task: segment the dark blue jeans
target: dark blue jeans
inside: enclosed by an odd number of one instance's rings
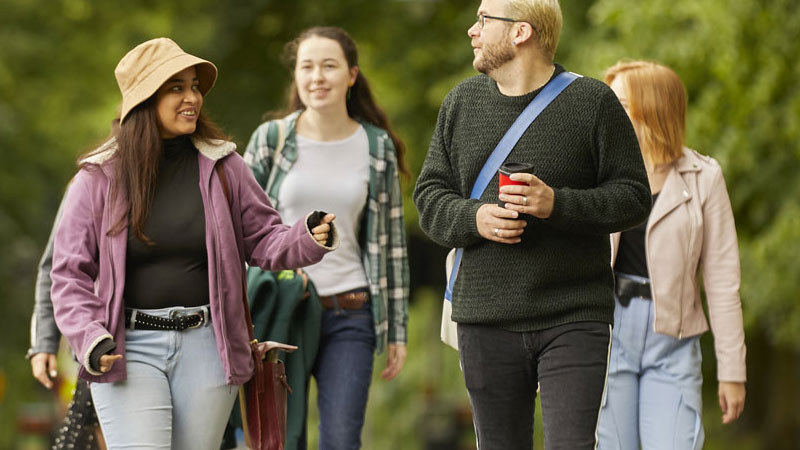
[[[320,414],[319,437],[319,450],[343,450],[358,449],[362,446],[360,436],[364,421],[369,388],[371,380],[376,340],[370,303],[366,303],[361,310],[332,309],[323,311],[320,348],[312,372],[318,385],[318,406]]]

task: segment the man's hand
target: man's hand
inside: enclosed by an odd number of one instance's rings
[[[729,424],[738,418],[743,411],[744,407],[746,390],[745,389],[745,383],[741,382],[729,382],[719,381],[718,390],[719,403],[723,414],[722,419],[722,424]]]
[[[335,218],[334,214],[331,213],[326,215],[321,219],[320,224],[315,227],[311,230],[313,237],[318,243],[324,246],[327,242],[328,236],[331,230],[331,224]]]
[[[476,214],[476,222],[479,234],[486,239],[500,243],[513,244],[521,242],[521,236],[527,223],[523,220],[517,220],[520,214],[515,211],[500,207],[495,204],[483,204],[478,210]]]
[[[500,192],[499,199],[505,203],[507,209],[524,214],[528,214],[543,219],[549,218],[552,213],[554,202],[554,191],[537,177],[531,174],[523,173],[515,173],[510,176],[511,180],[525,183],[528,185],[507,185],[500,188]]]
[[[36,379],[44,386],[48,389],[52,389],[53,385],[51,378],[55,378],[57,375],[57,358],[56,354],[50,353],[37,353],[31,357],[30,361],[34,378]]]
[[[401,344],[388,344],[386,368],[382,371],[381,375],[384,380],[389,381],[398,375],[402,368],[407,355],[407,349],[405,345]]]
[[[122,355],[101,355],[99,361],[99,368],[101,373],[106,373],[110,371],[116,361],[122,360]]]

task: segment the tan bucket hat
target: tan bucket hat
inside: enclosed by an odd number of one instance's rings
[[[136,106],[149,98],[173,75],[192,66],[196,66],[200,91],[205,96],[213,86],[217,77],[217,68],[210,62],[186,53],[173,41],[167,38],[157,38],[145,42],[137,46],[126,54],[120,61],[115,70],[115,74],[122,96],[122,103],[120,113],[120,124],[124,121],[127,114]]]

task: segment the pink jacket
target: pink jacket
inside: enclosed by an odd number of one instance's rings
[[[226,383],[233,385],[242,384],[250,378],[253,370],[242,301],[242,281],[244,262],[271,270],[289,269],[316,263],[330,250],[314,241],[303,219],[291,227],[284,225],[231,142],[216,141],[212,144],[195,139],[194,144],[198,149],[200,189],[205,211],[211,313],[217,347],[226,375]],[[125,358],[105,374],[90,370],[88,359],[93,348],[105,338],[113,337],[117,345],[116,354],[125,354],[124,292],[127,239],[127,228],[112,237],[106,233],[125,211],[127,199],[122,195],[112,206],[108,197],[113,172],[109,158],[117,148],[113,139],[103,145],[97,154],[86,160],[92,165],[80,170],[71,184],[65,200],[64,214],[56,233],[52,271],[52,298],[57,325],[83,364],[78,376],[92,382],[114,382],[126,379]],[[231,198],[230,207],[214,168],[216,164],[221,164],[226,175]]]
[[[740,264],[734,219],[722,171],[716,160],[684,147],[684,156],[674,163],[650,215],[646,229],[645,246],[655,308],[654,331],[679,338],[695,336],[704,333],[709,327],[704,312],[699,290],[697,274],[702,270],[709,314],[718,364],[717,375],[720,381],[742,382],[746,380],[744,330],[739,290],[740,282]],[[619,243],[620,233],[611,235],[613,267]]]

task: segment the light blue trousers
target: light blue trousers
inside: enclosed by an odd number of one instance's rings
[[[679,339],[653,332],[654,314],[653,302],[649,299],[633,298],[628,306],[624,307],[617,303],[615,311],[612,345],[606,395],[600,416],[598,431],[599,443],[598,450],[638,450],[640,443],[643,450],[680,450],[701,449],[704,441],[704,433],[702,425],[702,381],[701,364],[702,360],[698,337]],[[647,281],[646,278],[632,276],[630,278]]]
[[[213,327],[210,321],[198,328],[179,331],[126,330],[126,358],[116,363],[127,364],[127,381],[113,383],[91,383],[91,391],[103,433],[109,450],[128,449],[219,450],[223,433],[238,390],[236,386],[226,385],[224,371],[217,350]],[[163,317],[197,312],[201,308],[171,308],[139,311],[152,315]]]

